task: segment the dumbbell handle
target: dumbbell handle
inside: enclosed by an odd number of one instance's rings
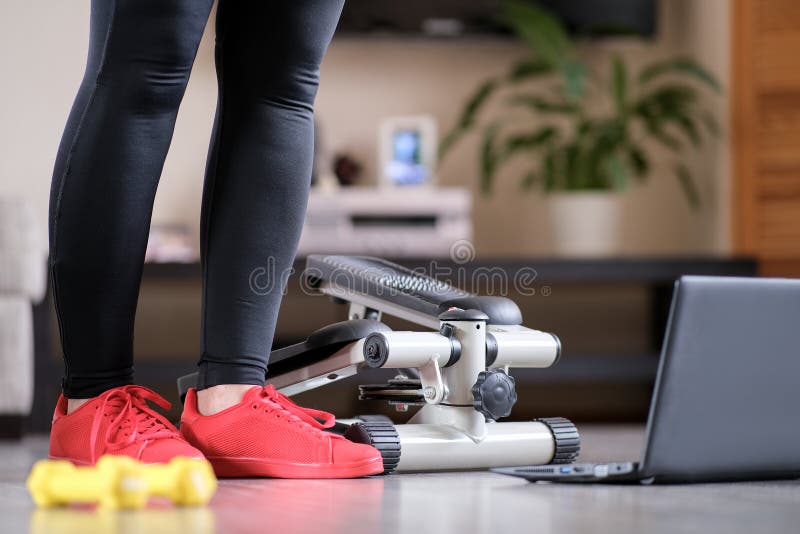
[[[168,498],[176,505],[195,505],[207,503],[216,490],[216,480],[212,470],[206,460],[187,458],[175,458],[167,464],[145,466],[142,470],[141,475],[147,486],[149,494],[153,496]]]
[[[50,501],[57,503],[85,502],[90,503],[113,497],[116,505],[116,492],[114,486],[116,479],[102,475],[98,472],[81,469],[76,469],[67,476],[53,476],[47,481],[46,490],[47,496]]]

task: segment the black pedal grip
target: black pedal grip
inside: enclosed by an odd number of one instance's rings
[[[553,464],[561,464],[574,463],[578,456],[580,451],[580,438],[578,430],[572,422],[565,418],[559,417],[551,418],[538,418],[533,421],[540,422],[546,425],[553,435],[555,443],[555,452],[551,462]]]
[[[401,446],[399,436],[394,426],[391,421],[381,420],[369,420],[357,422],[351,425],[349,429],[344,433],[344,437],[354,442],[367,444],[376,448],[381,454],[384,466],[384,470],[383,474],[388,474],[394,471],[399,464],[401,452]]]

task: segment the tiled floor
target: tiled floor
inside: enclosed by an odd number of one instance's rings
[[[73,533],[121,533],[237,532],[280,533],[301,532],[324,533],[359,533],[396,532],[419,534],[532,532],[537,534],[598,532],[619,534],[653,532],[676,533],[693,532],[756,533],[800,531],[800,482],[786,482],[674,486],[591,486],[536,484],[484,472],[410,474],[355,480],[235,480],[223,481],[210,507],[203,509],[153,509],[137,512],[95,512],[71,510],[35,510],[22,483],[31,464],[46,453],[46,439],[33,437],[22,443],[0,443],[0,532]],[[632,459],[638,456],[642,429],[635,427],[582,426],[584,460]]]

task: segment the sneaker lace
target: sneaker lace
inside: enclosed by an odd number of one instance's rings
[[[334,426],[335,422],[335,415],[327,412],[299,406],[292,401],[286,396],[277,391],[272,385],[266,385],[261,392],[261,396],[267,398],[294,416],[295,416],[297,421],[301,421],[319,430],[330,428]]]
[[[170,408],[171,404],[153,391],[143,387],[130,385],[110,390],[101,395],[102,402],[98,406],[98,413],[93,422],[90,437],[90,445],[93,463],[98,439],[102,439],[105,449],[115,450],[126,447],[137,441],[144,441],[176,436],[177,431],[162,415],[152,409],[146,401],[150,401],[165,410]],[[105,431],[101,437],[100,427],[105,415],[113,417]]]

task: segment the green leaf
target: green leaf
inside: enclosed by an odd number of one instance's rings
[[[569,56],[573,54],[573,48],[567,32],[562,22],[547,10],[535,4],[522,0],[504,0],[502,11],[502,18],[514,31],[523,40],[543,59],[552,65],[559,65]]]
[[[699,130],[696,125],[696,124],[689,116],[682,114],[676,114],[672,119],[686,135],[691,141],[695,148],[699,147],[702,143],[702,141]]]
[[[628,160],[630,165],[634,172],[635,177],[641,180],[646,176],[649,171],[649,162],[644,151],[639,147],[635,145],[630,145],[628,148]]]
[[[653,111],[649,106],[637,106],[634,113],[641,119],[644,124],[645,128],[652,137],[671,150],[678,151],[682,148],[679,140],[664,130],[665,123],[662,116]]]
[[[573,188],[601,190],[610,189],[614,187],[607,165],[609,158],[624,147],[626,136],[625,122],[615,118],[606,120],[582,121],[578,126],[578,133],[575,139],[575,176],[579,177]]]
[[[575,60],[567,60],[562,63],[561,68],[562,75],[565,83],[565,91],[568,98],[576,101],[581,99],[585,88],[589,70],[587,66],[579,61]]]
[[[441,163],[454,145],[466,132],[465,128],[456,127],[444,136],[439,144],[438,153],[438,162]]]
[[[527,59],[514,64],[511,69],[507,77],[509,81],[513,83],[522,81],[540,76],[552,74],[554,71],[552,64],[544,60],[533,58],[535,59]]]
[[[697,112],[692,105],[685,103],[690,101],[692,97],[686,95],[678,96],[679,93],[665,93],[656,96],[663,97],[647,107],[644,113],[649,114],[651,119],[660,125],[665,125],[671,123],[677,126],[696,148],[701,145],[702,140],[699,128],[691,115]]]
[[[626,140],[626,122],[614,119],[599,122],[594,129],[596,133],[596,146],[608,152],[613,152]]]
[[[492,184],[497,167],[498,160],[495,148],[495,142],[501,126],[499,122],[493,122],[485,131],[482,139],[480,153],[480,188],[483,193],[490,193]]]
[[[478,87],[466,103],[459,118],[456,126],[444,136],[439,146],[439,160],[443,159],[455,143],[473,126],[476,116],[482,107],[499,86],[499,81],[496,79],[489,79]]]
[[[506,140],[502,152],[504,160],[516,153],[522,151],[537,148],[545,144],[555,138],[557,134],[557,130],[553,127],[548,126],[539,129],[533,132],[510,135]]]
[[[576,133],[578,137],[583,137],[589,134],[594,128],[595,124],[590,120],[583,119],[579,123],[576,129]]]
[[[581,162],[582,158],[582,154],[578,143],[571,143],[563,148],[563,161],[564,177],[569,188],[577,189],[586,187],[587,183],[590,178],[586,172],[582,172],[582,167]]]
[[[611,89],[617,111],[620,116],[627,114],[627,74],[625,64],[619,56],[613,57],[613,68],[612,85]]]
[[[644,84],[649,82],[666,74],[682,74],[691,77],[718,92],[722,91],[721,85],[712,74],[693,59],[686,57],[678,57],[654,63],[646,67],[640,72],[639,81]]]
[[[522,105],[537,111],[548,113],[563,113],[574,114],[580,110],[579,106],[573,103],[561,101],[553,101],[534,95],[512,95],[507,101],[513,105]]]
[[[693,210],[697,210],[701,205],[700,195],[693,178],[687,167],[683,164],[678,163],[675,167],[675,172],[679,182],[690,206]]]
[[[701,129],[697,121],[703,121],[712,134],[717,134],[718,126],[713,117],[701,110],[698,104],[699,93],[689,85],[671,84],[657,89],[640,98],[634,109],[634,113],[643,120],[648,131],[661,142],[674,150],[679,150],[680,142],[671,135],[666,133],[665,126],[669,124],[675,125],[688,139],[696,147],[700,146],[702,141]]]
[[[470,126],[473,122],[476,115],[481,108],[498,87],[498,81],[495,79],[489,79],[478,87],[478,88],[468,101],[464,108],[462,115],[459,121],[459,125],[463,127]]]
[[[682,145],[680,141],[672,135],[666,132],[663,127],[663,124],[657,121],[645,121],[645,127],[652,136],[664,146],[674,151],[681,151]]]
[[[669,111],[684,110],[696,104],[699,95],[695,89],[689,86],[676,84],[669,85],[660,87],[646,94],[639,99],[634,106],[637,110],[646,108],[646,111],[655,115]]]
[[[551,191],[556,189],[558,178],[556,170],[556,151],[550,151],[545,156],[542,167],[544,182],[544,187],[545,191]]]
[[[611,187],[616,190],[624,190],[628,184],[628,170],[622,158],[617,154],[612,154],[607,160],[605,166],[611,181]]]

